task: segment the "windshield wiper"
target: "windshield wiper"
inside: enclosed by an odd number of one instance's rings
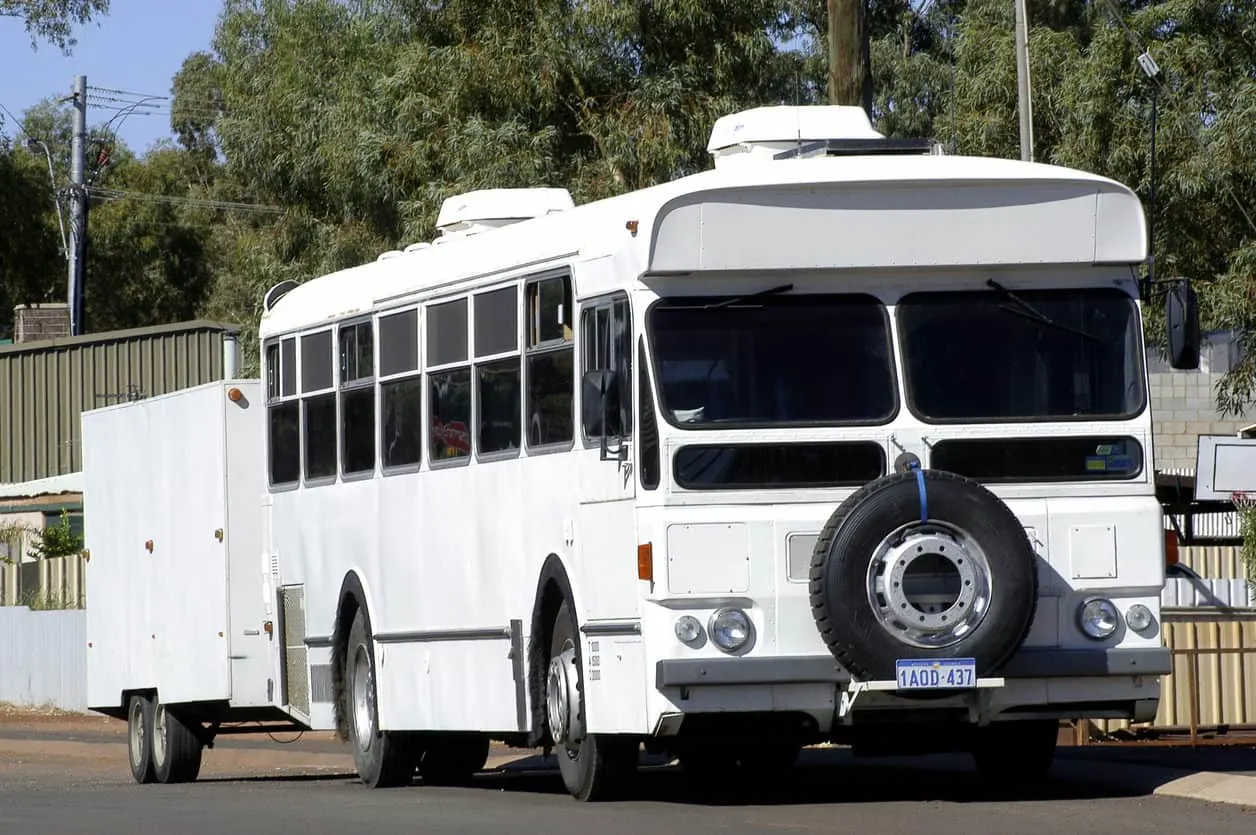
[[[987,285],[1015,303],[1018,306],[1000,305],[999,309],[1013,314],[1022,316],[1060,330],[1072,333],[1097,342],[1103,342],[1102,338],[1086,331],[1053,320],[1031,304],[1008,290],[993,279],[988,279]]]
[[[794,285],[791,283],[770,288],[747,295],[704,305],[702,309],[707,310],[718,309],[746,302],[767,296],[783,293],[792,290]]]

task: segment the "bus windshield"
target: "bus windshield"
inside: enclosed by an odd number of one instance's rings
[[[935,422],[982,422],[1085,419],[1122,419],[1136,416],[1145,404],[1139,312],[1131,297],[1119,291],[1107,289],[1009,291],[994,282],[990,291],[917,293],[906,296],[897,307],[908,403],[920,418]]]
[[[684,428],[796,425],[870,424],[888,422],[898,410],[887,311],[875,298],[863,295],[780,295],[771,293],[744,297],[661,299],[650,311],[648,322],[663,416],[672,424]]]

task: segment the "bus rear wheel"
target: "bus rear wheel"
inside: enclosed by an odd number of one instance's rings
[[[364,611],[360,608],[354,616],[345,655],[345,672],[347,708],[351,744],[358,774],[368,788],[383,788],[409,785],[413,780],[421,752],[412,735],[380,731],[377,707],[373,644],[368,620]]]
[[[639,741],[632,737],[586,733],[581,658],[575,618],[569,603],[564,601],[557,612],[553,626],[546,680],[546,715],[561,775],[568,792],[579,801],[591,802],[610,799],[618,795],[636,770],[639,754]]]

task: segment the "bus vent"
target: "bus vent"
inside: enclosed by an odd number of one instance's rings
[[[282,629],[284,676],[283,702],[308,717],[310,710],[310,694],[307,658],[308,651],[305,645],[306,630],[303,586],[289,586],[280,589],[282,620]]]

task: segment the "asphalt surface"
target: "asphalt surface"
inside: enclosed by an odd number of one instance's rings
[[[1053,781],[1030,790],[1003,793],[984,787],[963,758],[946,757],[905,760],[853,760],[843,751],[811,751],[785,788],[761,792],[742,787],[709,797],[692,790],[676,768],[643,768],[628,800],[605,804],[580,804],[566,795],[550,760],[524,760],[477,778],[472,787],[457,789],[416,786],[384,791],[366,790],[348,771],[285,777],[215,777],[184,786],[137,786],[130,783],[123,759],[118,768],[88,780],[63,779],[11,770],[0,772],[0,831],[5,835],[178,833],[185,835],[249,833],[317,835],[355,833],[544,833],[548,835],[641,835],[647,833],[801,832],[934,835],[1104,833],[1168,834],[1256,833],[1256,810],[1152,796],[1133,787],[1119,788],[1121,764],[1070,755],[1057,759]],[[1095,766],[1114,782],[1094,779]]]

